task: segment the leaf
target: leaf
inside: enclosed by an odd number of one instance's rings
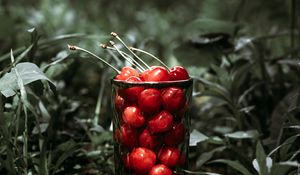
[[[201,35],[211,33],[222,33],[233,34],[234,31],[237,25],[237,24],[230,21],[224,21],[215,19],[207,18],[199,18],[191,22],[186,25],[185,30],[187,32],[191,34],[189,35]]]
[[[200,45],[196,43],[190,42],[185,42],[174,49],[174,54],[175,56],[182,66],[187,67],[191,66],[208,67],[212,64],[218,64],[218,59],[221,55],[221,51],[216,48],[213,46],[204,45]]]
[[[205,135],[194,129],[190,135],[190,141],[189,145],[192,146],[197,146],[197,142],[198,143],[208,140],[209,138]]]
[[[284,175],[288,173],[290,171],[291,167],[291,166],[279,164],[280,163],[275,163],[272,167],[270,174],[273,175]]]
[[[186,173],[192,175],[220,175],[222,174],[207,172],[198,172],[187,170],[182,170]]]
[[[9,97],[15,95],[16,91],[19,90],[18,81],[16,73],[16,71],[18,72],[21,82],[22,80],[23,85],[26,85],[32,82],[39,80],[46,80],[50,82],[54,85],[51,80],[48,79],[45,75],[35,64],[27,62],[23,62],[16,65],[15,68],[12,68],[11,72],[5,74],[0,80],[0,90],[2,94],[6,97]]]
[[[42,133],[46,131],[49,125],[49,123],[43,123],[39,124],[39,126],[35,126],[32,131],[32,134],[39,134],[39,131]]]
[[[199,167],[200,167],[209,160],[211,159],[216,152],[221,152],[226,149],[226,146],[220,146],[222,147],[218,147],[208,152],[206,152],[202,154],[201,155],[198,159],[196,163],[196,166]]]
[[[270,163],[270,159],[273,160],[270,158],[269,157],[267,162],[267,158],[264,150],[263,147],[260,142],[258,142],[256,148],[256,159],[253,160],[253,165],[256,161],[258,165],[258,168],[257,168],[260,175],[267,175],[268,173],[268,168],[270,168],[267,163]]]
[[[222,159],[217,159],[219,160],[215,160],[209,163],[222,163],[226,164],[231,167],[235,169],[244,175],[252,175],[239,161],[235,161]]]
[[[224,136],[227,137],[235,139],[257,139],[259,135],[260,134],[256,131],[258,130],[251,130],[247,131],[239,131],[232,133],[225,134]]]
[[[60,166],[64,161],[65,160],[69,157],[74,154],[74,152],[78,150],[80,148],[79,145],[80,144],[75,143],[72,139],[61,144],[55,149],[54,154],[59,157],[57,158],[59,159],[55,160],[55,165],[52,170],[52,175],[54,175]]]

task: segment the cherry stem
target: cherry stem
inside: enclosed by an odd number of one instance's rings
[[[114,45],[113,44],[115,43],[110,43],[114,46],[112,47],[108,46],[105,44],[100,44],[100,48],[101,47],[104,49],[110,49],[108,50],[109,52],[111,50],[116,51],[125,59],[131,64],[135,66],[136,66],[137,69],[141,72],[143,72],[145,69],[137,62],[128,54],[127,53],[122,51],[119,49]]]
[[[169,67],[163,62],[158,58],[152,54],[148,52],[141,49],[136,48],[132,47],[129,47],[131,50],[140,52],[145,54],[153,58],[163,65],[168,71],[170,71]]]
[[[140,65],[137,61],[132,58],[131,56],[117,48],[114,42],[112,41],[110,41],[110,43],[113,47],[115,51],[116,51],[124,58],[132,64],[136,66],[136,67],[140,69],[140,72],[142,72],[146,69],[144,67]],[[133,62],[130,62],[131,61]]]
[[[128,51],[131,51],[129,52],[135,56],[133,57],[135,57],[142,63],[148,68],[146,69],[151,69],[149,65],[148,65],[139,57],[128,47],[118,35],[117,33],[113,32],[111,32],[111,35],[121,42]]]
[[[112,68],[113,70],[119,74],[121,73],[120,71],[106,61],[93,53],[85,49],[81,48],[77,46],[72,45],[68,45],[68,48],[71,50],[78,50],[86,53],[98,59],[108,66]]]

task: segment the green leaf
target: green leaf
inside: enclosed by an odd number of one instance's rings
[[[72,140],[70,140],[61,144],[55,149],[54,154],[59,157],[57,158],[59,159],[55,160],[55,165],[52,170],[52,175],[54,175],[59,168],[65,160],[69,157],[74,154],[74,152],[78,150],[80,145],[76,143]]]
[[[11,72],[7,73],[2,77],[0,79],[0,90],[2,94],[6,97],[9,97],[15,95],[16,91],[19,90],[18,81],[17,74],[16,76],[16,71],[17,71],[21,80],[24,86],[32,82],[39,80],[46,80],[50,82],[54,85],[36,65],[32,63],[27,62],[23,62],[16,65],[15,68],[12,68]]]
[[[190,135],[190,141],[189,145],[192,146],[196,146],[198,142],[199,143],[205,141],[209,139],[207,136],[196,130],[193,130],[191,134]]]
[[[260,175],[267,175],[268,173],[267,159],[266,154],[263,147],[260,142],[258,142],[256,148],[256,158],[253,162],[254,165],[255,161],[257,161],[258,167],[258,171]]]
[[[235,169],[244,175],[252,175],[249,170],[246,169],[239,161],[235,161],[223,159],[217,159],[219,160],[215,160],[209,163],[222,163],[226,164],[231,167]]]
[[[232,133],[225,134],[224,136],[227,137],[235,139],[257,139],[259,135],[258,131],[256,130],[250,130],[248,131],[239,131]]]
[[[200,45],[196,43],[190,42],[185,42],[174,49],[174,54],[175,56],[182,66],[186,67],[193,66],[208,67],[212,64],[216,64],[218,63],[218,59],[221,55],[221,50],[219,50],[213,46],[207,45]]]
[[[226,146],[220,146],[222,147],[218,147],[208,152],[206,152],[202,154],[201,155],[198,159],[196,163],[197,167],[200,167],[205,163],[212,158],[215,153],[224,151],[226,148]]]
[[[271,171],[271,173],[269,174],[274,175],[284,175],[288,173],[291,168],[291,166],[279,164],[280,163],[277,163],[273,165]]]
[[[191,22],[185,27],[185,31],[191,35],[202,35],[210,33],[223,33],[232,34],[234,31],[237,25],[237,24],[230,21],[224,21],[215,19],[207,18],[200,18]]]

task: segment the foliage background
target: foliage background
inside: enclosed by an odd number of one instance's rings
[[[75,44],[93,51],[99,55],[105,56],[112,64],[121,67],[124,63],[117,61],[107,52],[99,48],[99,44],[109,42],[110,32],[115,31],[131,45],[144,49],[158,56],[170,66],[181,64],[187,68],[195,81],[193,104],[191,105],[192,131],[190,162],[193,162],[188,172],[192,174],[296,174],[299,160],[299,74],[299,15],[300,0],[251,1],[247,0],[189,0],[183,1],[158,0],[141,2],[136,0],[96,1],[59,0],[21,1],[1,0],[0,12],[0,91],[11,85],[17,93],[10,97],[0,96],[0,174],[113,174],[112,147],[110,93],[110,79],[114,74],[100,63],[84,54],[72,53],[67,50],[66,44]],[[8,81],[3,78],[19,62],[28,62],[36,64],[54,84],[56,88],[44,81],[35,81],[24,85],[18,81],[18,77],[13,81]],[[12,65],[10,52],[12,48],[15,60]],[[148,64],[155,64],[146,58]]]

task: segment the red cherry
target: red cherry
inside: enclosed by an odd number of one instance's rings
[[[162,101],[162,99],[160,93],[157,89],[149,88],[150,89],[146,89],[139,94],[138,99],[138,105],[142,111],[148,114],[151,114],[159,111],[161,107]]]
[[[169,81],[171,80],[170,77],[169,73],[167,69],[161,66],[153,66],[148,70],[144,71],[141,75],[143,81],[148,82],[154,82]]]
[[[127,154],[123,156],[123,160],[124,166],[127,170],[130,170],[131,169],[130,158],[129,154],[127,152]]]
[[[129,125],[137,128],[143,126],[145,123],[145,118],[141,112],[141,111],[138,107],[134,106],[129,106],[125,108],[123,112],[122,118],[124,122],[125,123]]]
[[[127,101],[132,102],[138,101],[137,100],[138,96],[144,89],[144,87],[141,87],[137,86],[135,87],[131,87],[123,90],[122,93]],[[135,76],[131,76],[125,80],[127,81],[125,82],[142,82],[142,81],[139,77]]]
[[[154,166],[153,166],[149,173],[149,175],[171,175],[173,174],[171,169],[166,166],[163,164],[158,164]]]
[[[131,67],[125,66],[127,67],[123,67],[120,74],[119,74],[114,78],[117,80],[125,80],[131,76],[139,76],[139,75],[138,71]]]
[[[139,146],[144,147],[151,149],[155,148],[158,144],[159,146],[159,141],[157,136],[151,134],[149,130],[146,127],[146,130],[145,128],[141,134],[140,133],[139,140]]]
[[[184,67],[180,66],[175,66],[171,68],[170,71],[170,79],[174,81],[179,80],[186,80],[190,78],[188,73],[186,69]]]
[[[120,112],[123,111],[123,110],[125,106],[125,102],[124,98],[118,95],[117,95],[115,99],[115,107],[119,113]]]
[[[117,141],[121,144],[123,144],[128,147],[131,148],[135,147],[137,144],[137,140],[138,134],[136,130],[129,126],[125,124],[120,127],[120,129],[116,129],[115,133],[115,137]]]
[[[183,123],[176,123],[178,124],[174,124],[170,130],[164,135],[164,142],[166,145],[175,146],[183,142],[185,138],[186,130],[186,129]]]
[[[149,130],[153,133],[159,133],[167,131],[172,128],[173,117],[170,113],[166,111],[162,111],[156,115],[148,121],[148,126]]]
[[[181,110],[179,109],[183,108],[186,100],[183,90],[179,88],[175,87],[169,87],[171,88],[166,88],[162,93],[162,100],[164,109],[165,109],[171,112],[175,112]]]
[[[149,149],[141,147],[140,147],[133,149],[133,150],[130,154],[130,160],[133,170],[137,173],[148,173],[155,164],[156,160],[156,154],[152,151]]]
[[[180,152],[178,148],[172,147],[165,147],[161,149],[158,154],[158,158],[162,164],[164,164],[170,167],[172,167],[176,166],[180,164]]]

